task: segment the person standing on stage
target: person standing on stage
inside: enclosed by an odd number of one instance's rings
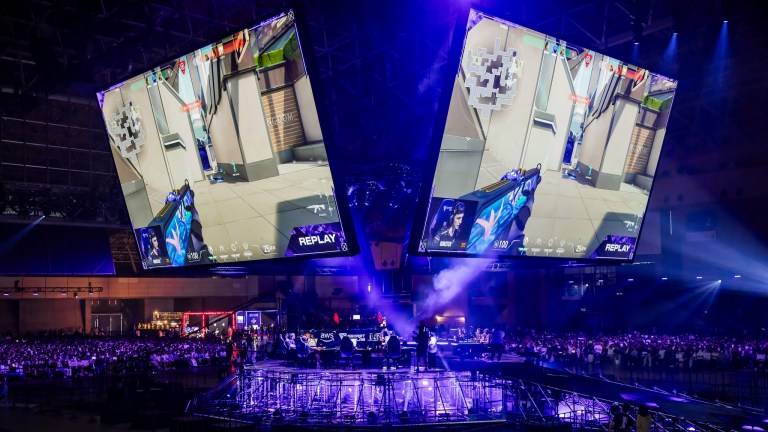
[[[491,335],[490,344],[491,351],[490,360],[493,361],[495,355],[497,355],[497,361],[500,361],[503,353],[505,349],[504,344],[504,340],[505,334],[504,330],[498,328],[493,331]]]
[[[437,369],[436,360],[438,350],[437,343],[437,337],[435,333],[431,331],[428,346],[428,368]]]
[[[248,331],[245,341],[246,353],[246,359],[248,364],[253,364],[256,352],[256,345],[255,340],[251,331]]]
[[[429,370],[428,369],[429,367],[427,355],[428,347],[430,337],[429,332],[423,320],[419,325],[419,329],[417,335],[416,362],[416,371],[419,371],[419,366],[422,359],[424,360],[425,369]]]

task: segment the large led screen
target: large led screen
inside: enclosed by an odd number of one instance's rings
[[[336,206],[333,183],[315,102],[292,13],[286,13],[252,28],[246,29],[122,82],[98,95],[109,137],[109,142],[145,268],[234,262],[293,256],[347,252],[347,246]]]
[[[419,244],[419,252],[500,256],[531,256],[576,259],[632,260],[657,165],[676,87],[676,81],[588,49],[577,47],[535,31],[471,10],[459,69],[454,81],[425,223]]]

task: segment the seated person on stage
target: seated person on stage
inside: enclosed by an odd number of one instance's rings
[[[286,353],[286,357],[289,361],[293,359],[294,365],[297,360],[297,353],[295,335],[294,333],[290,333],[286,335],[285,343]]]
[[[306,337],[302,335],[296,342],[297,363],[302,364],[309,354],[309,350],[306,341]]]
[[[279,333],[276,341],[274,341],[273,352],[274,350],[274,355],[278,358],[284,358],[287,353],[287,342],[284,337],[282,333]]]
[[[350,365],[354,354],[355,347],[353,342],[350,337],[345,335],[341,340],[339,344],[339,354],[341,359],[345,360],[348,366]]]
[[[319,353],[316,348],[309,346],[307,337],[303,334],[296,343],[298,360],[300,364],[304,363],[310,359],[314,357],[315,363],[318,368],[320,366],[320,362]]]
[[[391,332],[385,327],[384,327],[381,332],[381,337],[380,341],[382,345],[383,348],[385,348],[391,334]]]
[[[491,332],[489,328],[486,328],[483,332],[481,337],[481,341],[480,342],[484,344],[489,344],[490,342],[490,336]]]
[[[288,349],[296,349],[296,337],[295,333],[289,333],[287,336]]]
[[[391,368],[390,367],[390,362],[393,361],[395,362],[395,368],[396,366],[396,362],[400,359],[401,355],[401,350],[400,341],[398,336],[394,334],[389,336],[386,347],[386,357],[387,369]]]

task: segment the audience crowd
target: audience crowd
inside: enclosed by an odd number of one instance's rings
[[[9,335],[0,339],[0,377],[5,377],[10,380],[72,376],[84,376],[155,369],[220,364],[226,359],[227,351],[226,345],[219,339],[184,339],[165,337],[116,337],[88,336],[80,334],[65,335],[54,332],[26,338],[13,338]]]
[[[672,335],[631,332],[614,335],[587,336],[579,334],[561,334],[531,331],[506,332],[504,343],[507,352],[520,354],[533,361],[556,363],[611,365],[618,367],[639,368],[676,368],[698,370],[709,370],[720,369],[739,370],[748,369],[765,370],[768,353],[768,337],[744,337],[685,334]],[[490,330],[477,333],[482,335],[480,341],[488,343],[489,336],[499,331]]]
[[[529,360],[542,364],[590,365],[611,366],[626,368],[638,368],[659,369],[672,368],[694,370],[754,370],[765,371],[768,367],[768,336],[703,335],[690,333],[672,334],[657,334],[653,332],[628,332],[611,335],[588,336],[580,333],[565,333],[543,332],[536,330],[476,328],[450,330],[437,328],[436,332],[441,340],[455,340],[461,342],[472,342],[488,345],[487,353],[496,351],[501,347],[493,346],[503,343],[503,352],[518,354]]]
[[[122,337],[88,336],[77,333],[68,335],[52,332],[26,338],[0,337],[0,376],[12,379],[99,375],[109,372],[120,372],[193,366],[224,365],[231,361],[250,362],[266,357],[283,357],[299,344],[291,346],[293,337],[277,338],[277,348],[273,348],[273,338],[244,335],[230,335],[228,339],[214,337],[198,338],[158,337]],[[580,334],[541,332],[531,330],[503,331],[499,329],[471,329],[467,333],[461,329],[452,337],[465,342],[477,342],[490,345],[488,351],[514,353],[540,364],[631,368],[709,370],[766,370],[768,354],[768,338],[684,334],[664,335],[634,332],[612,335],[588,336]],[[452,338],[447,333],[444,338]]]

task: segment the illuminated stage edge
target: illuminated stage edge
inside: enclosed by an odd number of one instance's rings
[[[497,363],[481,363],[468,370],[458,371],[436,370],[416,372],[406,367],[394,370],[372,368],[351,370],[339,369],[306,369],[287,366],[280,360],[267,360],[241,369],[213,390],[194,399],[188,408],[189,413],[217,422],[230,422],[225,426],[231,428],[234,423],[247,429],[266,427],[274,430],[321,427],[325,429],[356,429],[360,427],[422,425],[437,429],[448,427],[454,430],[472,430],[488,427],[494,430],[546,425],[564,430],[574,428],[604,430],[611,418],[611,406],[617,402],[589,395],[499,374]],[[721,429],[722,425],[688,420],[658,411],[653,412],[653,426],[661,430],[692,431]],[[699,404],[691,398],[690,403]]]
[[[384,370],[378,369],[345,370],[303,369],[261,363],[256,365],[247,365],[228,381],[206,397],[197,399],[192,409],[195,414],[220,416],[226,418],[260,422],[267,417],[281,422],[331,425],[402,423],[434,423],[505,419],[505,411],[514,410],[515,399],[510,397],[503,385],[496,385],[472,372],[428,371],[416,372],[409,369]]]

